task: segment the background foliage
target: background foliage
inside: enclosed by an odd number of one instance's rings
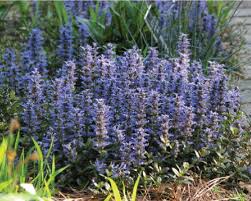
[[[49,56],[49,62],[52,68],[56,66],[55,61],[56,59],[55,48],[58,44],[59,34],[59,30],[61,26],[67,24],[69,19],[73,19],[73,39],[78,37],[80,23],[84,28],[85,42],[96,42],[101,46],[108,42],[116,44],[116,49],[118,53],[122,53],[136,45],[145,56],[149,47],[157,46],[163,55],[167,54],[172,57],[176,55],[176,44],[180,33],[188,33],[191,40],[192,54],[193,59],[201,60],[206,68],[208,60],[215,60],[225,64],[229,72],[237,75],[241,72],[241,68],[246,61],[238,59],[243,56],[245,40],[244,38],[245,30],[243,25],[237,29],[231,23],[232,18],[240,3],[233,1],[189,1],[185,2],[179,1],[173,3],[170,1],[155,1],[151,3],[144,1],[136,2],[128,1],[98,2],[92,1],[85,2],[77,1],[59,2],[61,1],[45,2],[38,1],[30,2],[23,1],[19,2],[1,2],[2,17],[1,23],[3,28],[2,47],[15,47],[22,48],[21,44],[27,36],[31,28],[38,27],[43,30],[48,30],[44,33],[46,40],[46,44],[45,49]],[[144,18],[150,4],[152,5],[149,16],[154,17],[158,25],[157,28],[149,28]],[[162,41],[153,39],[155,35],[164,37]],[[10,30],[12,34],[4,34]],[[163,49],[163,44],[167,45],[167,48]],[[14,28],[6,29],[7,25]],[[75,39],[73,43],[78,43]],[[210,36],[206,33],[210,32]]]

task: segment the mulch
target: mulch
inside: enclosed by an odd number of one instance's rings
[[[211,180],[207,181],[205,180],[196,178],[194,182],[190,184],[179,184],[173,183],[163,184],[157,187],[147,188],[149,189],[140,190],[138,194],[137,201],[226,201],[237,200],[239,190],[235,189],[227,190],[222,183],[226,181],[230,177],[221,177]],[[68,193],[59,192],[58,195],[52,200],[57,201],[103,201],[105,198],[105,196],[96,195],[92,193],[85,190],[81,191],[72,189]],[[251,201],[251,184],[246,184],[242,182],[237,188],[241,187],[247,193],[245,197],[247,201]]]

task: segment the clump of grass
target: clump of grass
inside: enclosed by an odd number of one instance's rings
[[[118,186],[115,181],[111,178],[107,178],[110,184],[112,192],[109,193],[105,200],[106,201],[112,200],[113,197],[115,201],[136,201],[137,199],[137,192],[140,180],[140,174],[135,182],[132,193],[127,192],[124,183],[123,186],[123,194],[120,193]]]
[[[9,128],[9,134],[3,137],[0,146],[0,188],[1,196],[11,193],[18,193],[23,191],[22,186],[26,185],[27,183],[32,185],[36,189],[36,193],[41,196],[50,197],[55,193],[55,180],[56,176],[66,169],[66,167],[56,170],[55,165],[55,157],[53,156],[50,164],[49,156],[51,156],[52,142],[49,150],[46,156],[44,157],[41,149],[37,142],[33,139],[32,139],[34,146],[30,150],[26,152],[25,148],[19,148],[20,134],[20,125],[18,119],[12,119]]]

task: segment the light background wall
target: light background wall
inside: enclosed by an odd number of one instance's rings
[[[241,92],[241,97],[242,107],[245,112],[251,116],[251,62],[247,64],[244,69],[244,77],[243,79],[239,81],[239,85]],[[250,0],[248,1],[246,0],[242,2],[238,10],[235,15],[234,19],[232,20],[235,22],[240,22],[244,21],[246,25],[247,29],[247,33],[245,37],[246,37],[247,43],[248,54],[251,54],[251,2]]]

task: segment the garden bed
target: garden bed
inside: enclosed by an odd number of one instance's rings
[[[12,199],[12,195],[21,195],[23,200],[44,200],[52,198],[56,200],[112,200],[121,201],[152,200],[197,201],[228,200],[249,200],[249,183],[251,179],[251,136],[249,119],[241,109],[240,92],[234,81],[242,73],[245,27],[238,29],[230,22],[240,4],[236,1],[132,1],[102,1],[0,2],[0,25],[3,29],[0,45],[0,133],[0,199]],[[8,28],[8,21],[17,28],[10,38],[5,36],[14,28]]]

